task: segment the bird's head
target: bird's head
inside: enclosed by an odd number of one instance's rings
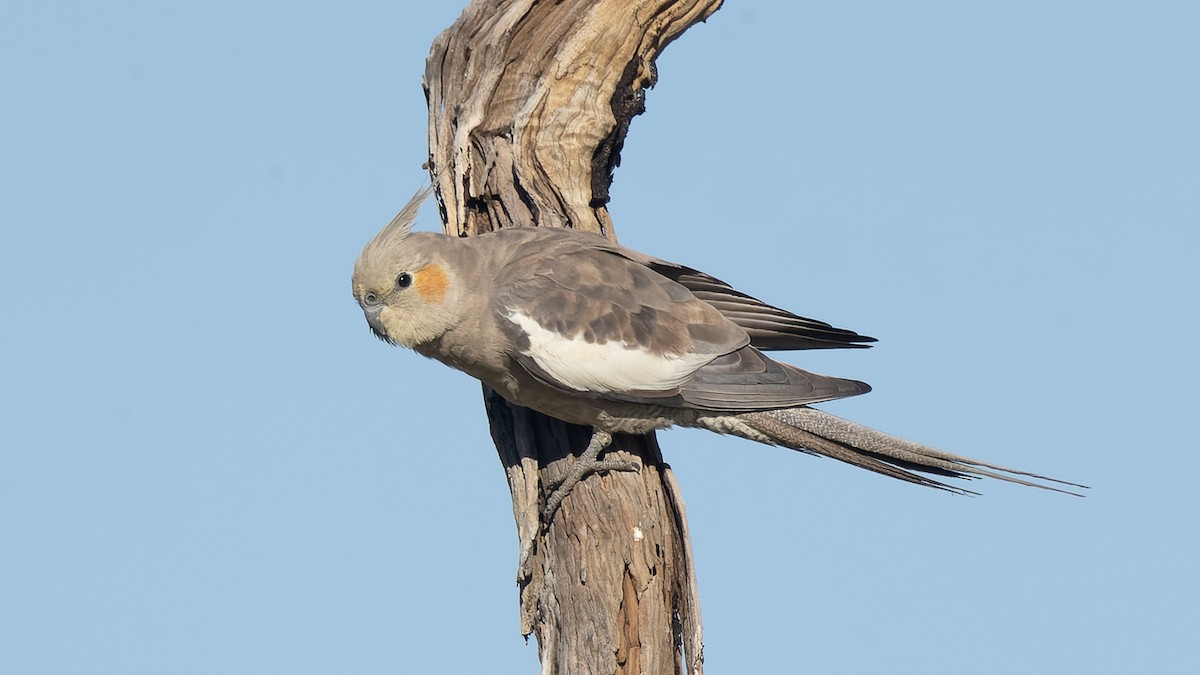
[[[421,202],[430,193],[428,187],[417,193],[399,214],[365,246],[356,263],[352,280],[353,294],[363,311],[372,332],[382,340],[412,348],[436,339],[454,324],[459,294],[456,271],[446,255],[451,239],[441,234],[409,232]]]

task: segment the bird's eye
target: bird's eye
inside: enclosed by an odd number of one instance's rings
[[[412,284],[413,279],[412,275],[406,272],[401,272],[396,279],[396,286],[400,288],[406,288]]]
[[[378,303],[378,297],[376,293],[372,292],[367,292],[363,297],[363,303],[370,305],[374,305]]]

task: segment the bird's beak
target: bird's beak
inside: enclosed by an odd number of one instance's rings
[[[383,308],[383,305],[377,305],[363,308],[364,315],[373,334],[378,338],[393,345],[395,343],[388,337],[387,332],[380,319],[380,314]]]

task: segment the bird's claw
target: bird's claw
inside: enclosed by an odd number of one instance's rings
[[[616,460],[598,460],[599,453],[611,443],[612,437],[606,432],[595,430],[587,448],[572,464],[567,475],[555,484],[552,492],[546,500],[542,513],[542,523],[548,527],[558,509],[574,487],[590,474],[616,471],[640,471],[641,464],[632,461]]]

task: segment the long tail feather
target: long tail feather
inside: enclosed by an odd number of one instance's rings
[[[736,419],[773,442],[794,449],[823,455],[885,475],[909,482],[963,494],[977,494],[972,491],[947,484],[916,472],[944,477],[969,479],[979,477],[986,477],[1077,496],[1082,494],[1042,482],[1082,489],[1086,486],[946,452],[886,434],[810,407],[803,407],[738,414]],[[739,433],[733,424],[732,433]]]

